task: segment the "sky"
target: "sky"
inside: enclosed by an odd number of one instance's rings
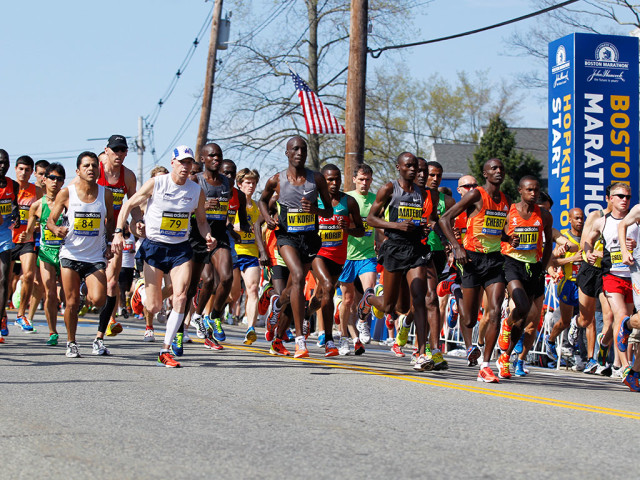
[[[4,2],[0,10],[4,21],[0,31],[1,87],[0,147],[8,151],[12,162],[20,155],[29,154],[36,160],[61,161],[67,170],[67,177],[73,176],[76,156],[83,150],[102,151],[107,137],[116,133],[131,137],[130,146],[137,133],[137,117],[150,115],[166,91],[212,8],[212,3],[199,0],[149,0],[96,2],[70,1],[55,2],[35,0],[30,2]],[[435,72],[453,81],[458,70],[470,71],[489,69],[491,78],[513,80],[516,74],[540,67],[529,58],[510,56],[505,40],[515,28],[525,28],[528,23],[524,22],[477,35],[407,50],[404,58],[412,67],[414,76],[426,78]],[[431,39],[489,25],[534,11],[530,2],[506,0],[435,0],[413,10],[420,31],[414,40]],[[171,147],[181,144],[195,145],[200,113],[189,116],[204,82],[209,34],[208,30],[154,124],[154,142],[158,156]],[[542,127],[546,125],[546,102],[535,95],[528,95],[523,105],[521,126]],[[368,72],[379,62],[396,62],[403,59],[397,51],[383,53],[379,60],[368,58]],[[137,173],[137,155],[131,148],[125,163]],[[242,30],[239,19],[232,16],[231,35],[232,41]],[[153,161],[147,151],[144,170],[148,171]],[[166,155],[157,160],[168,167],[170,158]],[[223,62],[228,51],[218,51],[218,58]],[[248,160],[239,162],[239,168],[250,165]],[[184,134],[176,136],[184,124]]]

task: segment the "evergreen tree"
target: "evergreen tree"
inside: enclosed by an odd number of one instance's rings
[[[484,184],[484,178],[482,173],[483,165],[492,158],[498,158],[503,162],[505,169],[505,179],[500,189],[513,201],[519,201],[517,188],[520,178],[526,175],[532,175],[540,180],[542,165],[533,155],[517,150],[515,134],[509,130],[505,122],[498,115],[491,118],[487,131],[481,136],[480,144],[474,153],[473,159],[469,159],[469,166],[472,173],[478,180],[480,184]]]

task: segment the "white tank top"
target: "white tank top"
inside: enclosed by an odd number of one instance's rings
[[[136,243],[134,235],[130,235],[125,241],[122,254],[122,268],[134,268],[135,264],[135,258],[136,250],[135,245]]]
[[[197,207],[202,189],[198,184],[188,179],[184,185],[178,185],[171,178],[170,174],[155,177],[153,194],[148,201],[144,216],[146,236],[151,241],[169,244],[178,244],[188,240],[189,232],[189,221],[191,214]]]
[[[603,259],[602,264],[605,273],[610,273],[620,277],[626,278],[630,278],[630,267],[622,262],[622,255],[621,248],[618,237],[618,226],[622,219],[617,219],[610,213],[605,216],[605,222],[602,234],[604,244]],[[628,227],[626,237],[637,241],[638,235],[638,224],[633,224]],[[626,246],[621,247],[626,249]]]
[[[68,189],[69,193],[69,207],[67,213],[69,230],[60,251],[60,258],[90,263],[104,262],[104,249],[106,245],[105,232],[106,209],[105,200],[105,187],[98,185],[98,194],[96,200],[91,203],[85,203],[79,199],[75,185],[70,185]]]

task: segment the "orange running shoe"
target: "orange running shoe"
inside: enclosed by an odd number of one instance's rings
[[[391,350],[395,355],[397,357],[405,357],[405,355],[402,351],[401,347],[396,343],[394,343],[391,348]]]
[[[335,305],[334,317],[334,321],[336,325],[339,325],[340,323],[340,308],[342,301],[341,299],[337,301]]]
[[[339,355],[339,351],[335,344],[332,340],[330,340],[326,342],[325,347],[325,357],[332,357],[337,356]]]
[[[502,353],[499,357],[496,363],[498,370],[498,377],[503,379],[507,379],[511,378],[510,367],[510,359],[507,353]]]
[[[159,366],[163,366],[171,368],[179,368],[181,367],[180,363],[176,361],[173,357],[170,352],[162,352],[158,357],[157,362]]]
[[[498,339],[498,345],[500,349],[504,352],[509,348],[510,343],[511,327],[507,325],[506,320],[502,322],[502,327]]]
[[[6,343],[5,342],[4,338],[1,334],[0,336],[0,344]]]
[[[123,331],[123,328],[121,324],[112,320],[111,320],[108,325],[106,331],[106,336],[115,336]]]
[[[280,310],[276,310],[275,305],[278,299],[279,299],[279,295],[273,295],[270,299],[270,303],[271,311],[266,321],[266,325],[265,340],[272,342],[275,336],[275,330],[277,326],[279,320],[280,314]]]
[[[309,357],[309,353],[306,345],[306,341],[303,339],[301,339],[296,341],[295,351],[294,358],[304,358]]]
[[[133,294],[130,301],[132,310],[134,314],[139,315],[143,314],[144,307],[141,296],[140,289],[144,287],[144,279],[139,279],[135,286]]]
[[[480,370],[477,379],[478,382],[493,383],[499,383],[498,379],[494,374],[490,367],[486,367],[481,369]]]
[[[213,350],[222,350],[223,346],[216,340],[215,339],[210,333],[205,339],[204,344],[205,348]]]
[[[271,345],[270,352],[273,355],[290,356],[291,354],[283,345],[282,340],[278,338],[276,338],[272,341]]]

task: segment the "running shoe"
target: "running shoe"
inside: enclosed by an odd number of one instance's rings
[[[579,353],[575,353],[573,357],[574,361],[574,365],[572,366],[572,370],[574,371],[581,372],[583,371],[586,365],[584,361]]]
[[[454,283],[455,277],[454,273],[444,280],[438,283],[436,290],[436,292],[439,297],[443,297],[451,293],[451,288],[455,282]]]
[[[391,348],[391,350],[395,355],[397,357],[405,357],[405,355],[402,351],[401,347],[396,344],[398,343],[394,343]]]
[[[335,302],[334,311],[334,322],[336,325],[340,325],[340,306],[343,300],[339,299]]]
[[[600,365],[597,370],[596,374],[609,377],[611,376],[613,371],[612,367],[613,366],[609,364],[604,366]]]
[[[214,338],[219,342],[222,342],[226,340],[226,336],[224,331],[222,327],[222,323],[220,318],[216,318],[209,322],[214,333],[213,334]]]
[[[624,370],[621,368],[613,367],[612,370],[611,378],[620,379],[624,379],[625,375],[623,373]]]
[[[498,338],[498,345],[500,349],[504,352],[508,349],[510,344],[511,328],[506,321],[502,321],[502,326]]]
[[[181,367],[180,363],[175,360],[170,352],[161,352],[158,357],[157,362],[158,366],[163,366],[171,368],[179,368]]]
[[[24,332],[32,332],[33,328],[26,317],[27,316],[18,316],[15,321],[15,325],[20,327]]]
[[[154,342],[155,338],[154,329],[150,327],[146,327],[143,339],[143,341],[148,342]]]
[[[404,326],[404,322],[405,321],[401,320],[401,325],[399,329],[398,330],[396,337],[396,344],[401,347],[405,346],[407,344],[410,327],[408,327]]]
[[[383,285],[379,284],[376,284],[374,288],[374,295],[377,296],[382,296],[383,294]],[[372,313],[377,319],[381,319],[385,316],[383,312],[372,306]]]
[[[623,369],[622,372],[622,378],[626,377],[631,371],[631,366],[629,365]]]
[[[60,336],[56,333],[52,333],[46,343],[46,345],[53,346],[57,346],[59,337]]]
[[[485,367],[481,369],[480,370],[477,379],[478,382],[493,383],[499,383],[498,379],[494,374],[490,367]]]
[[[95,355],[102,355],[106,356],[111,354],[110,353],[109,351],[106,347],[102,338],[97,338],[93,340],[92,349],[92,354]]]
[[[265,339],[270,342],[274,339],[274,331],[278,323],[280,314],[280,310],[276,308],[276,303],[279,298],[279,295],[275,294],[270,298],[270,312],[267,318],[266,322],[266,326]]]
[[[357,356],[361,355],[365,353],[365,349],[363,344],[362,343],[359,339],[356,339],[354,343],[354,352]]]
[[[346,337],[342,337],[340,340],[339,347],[338,352],[339,350],[339,355],[346,356],[351,354],[351,350],[350,348],[349,341]]]
[[[452,296],[449,300],[449,308],[447,316],[447,324],[450,329],[452,329],[456,327],[458,319],[458,310],[457,303],[456,299]]]
[[[0,320],[0,335],[4,336],[8,336],[9,332],[7,324],[7,317],[6,312]]]
[[[370,287],[364,291],[362,298],[358,304],[357,309],[357,315],[360,320],[364,320],[371,311],[371,306],[368,302],[369,296],[374,295],[374,289]]]
[[[418,356],[412,368],[417,371],[428,371],[433,369],[433,359],[429,359],[425,354]]]
[[[411,355],[410,364],[414,365],[416,362],[419,356],[418,349],[416,348],[414,348]]]
[[[515,345],[513,351],[515,353],[518,355],[520,355],[523,351],[524,332],[521,332],[521,333],[520,337],[518,341]]]
[[[270,302],[270,298],[273,292],[273,288],[270,282],[266,282],[268,283],[264,284],[260,291],[258,305],[258,314],[262,316],[267,314],[269,308]]]
[[[222,350],[223,346],[218,343],[216,339],[211,336],[207,336],[207,338],[205,338],[204,344],[205,348],[213,350]]]
[[[544,343],[546,354],[550,359],[556,361],[558,360],[558,356],[556,346],[556,344],[549,341],[549,335],[545,335],[544,339]]]
[[[596,360],[592,358],[590,358],[584,368],[583,372],[587,374],[591,374],[595,373],[598,367],[598,364]]]
[[[624,378],[622,382],[630,388],[630,391],[636,392],[640,392],[640,375],[638,372],[630,371]]]
[[[171,351],[173,355],[178,357],[183,355],[183,333],[178,332],[173,340],[171,344]]]
[[[628,344],[628,339],[632,329],[628,329],[624,326],[631,317],[626,316],[621,322],[619,330],[617,334],[616,343],[618,348],[620,352],[626,352]]]
[[[79,317],[82,317],[87,314],[89,310],[89,306],[85,304],[79,309],[78,314]],[[64,314],[64,307],[61,312],[61,314]]]
[[[370,327],[369,323],[365,320],[365,321],[360,320],[356,322],[356,327],[359,333],[359,338],[362,343],[366,344],[370,343],[371,339],[370,331]]]
[[[577,315],[576,315],[571,318],[571,321],[568,333],[568,343],[572,346],[576,345],[578,339],[579,333],[579,328],[577,324]]]
[[[290,356],[291,354],[284,346],[281,339],[277,338],[276,338],[271,342],[270,353],[273,355]]]
[[[601,333],[597,335],[598,348],[598,352],[597,361],[600,366],[604,366],[607,362],[609,354],[609,350],[610,346],[606,346],[602,344],[602,340],[605,335]]]
[[[389,314],[388,313],[385,317],[385,326],[389,329],[394,329],[395,327],[395,321],[393,317]]]
[[[503,379],[507,379],[511,378],[510,367],[510,361],[508,353],[503,353],[497,358],[496,364],[498,371],[498,377]]]
[[[4,338],[0,333],[0,344],[4,344],[5,342]]]
[[[197,337],[201,339],[205,339],[207,336],[207,330],[204,323],[204,319],[199,315],[195,314],[192,317],[192,323],[195,324]]]
[[[131,298],[131,308],[134,314],[140,315],[143,314],[144,306],[142,300],[141,293],[141,289],[144,289],[144,279],[140,278],[136,283],[133,294]]]
[[[108,323],[107,329],[105,335],[108,336],[115,336],[122,332],[123,328],[121,324],[112,320]]]
[[[525,376],[529,373],[528,372],[524,367],[524,360],[517,359],[514,363],[514,373],[515,375],[520,377]]]
[[[309,353],[307,348],[305,338],[301,338],[296,340],[294,358],[304,358],[309,357]]]
[[[476,345],[473,345],[467,349],[467,356],[468,366],[472,367],[478,365],[478,360],[480,357],[482,352],[481,351]]]
[[[185,328],[183,339],[183,343],[192,343],[193,341],[191,337],[189,335]]]
[[[67,345],[66,356],[70,358],[80,358],[81,356],[77,345],[76,342],[67,342]]]
[[[330,340],[326,342],[325,349],[325,357],[332,357],[337,356],[339,355],[339,351],[335,344],[333,340]]]
[[[254,343],[257,339],[257,335],[254,327],[249,327],[246,332],[243,342],[244,345],[250,345]]]
[[[433,369],[437,371],[441,371],[446,370],[449,368],[448,362],[443,358],[443,353],[439,350],[435,350],[432,354],[432,358],[434,365]]]
[[[317,346],[320,347],[324,347],[325,345],[325,332],[323,331],[319,333],[318,337]]]
[[[295,336],[293,332],[289,327],[285,332],[284,335],[283,339],[282,339],[284,343],[290,343],[295,341]]]

